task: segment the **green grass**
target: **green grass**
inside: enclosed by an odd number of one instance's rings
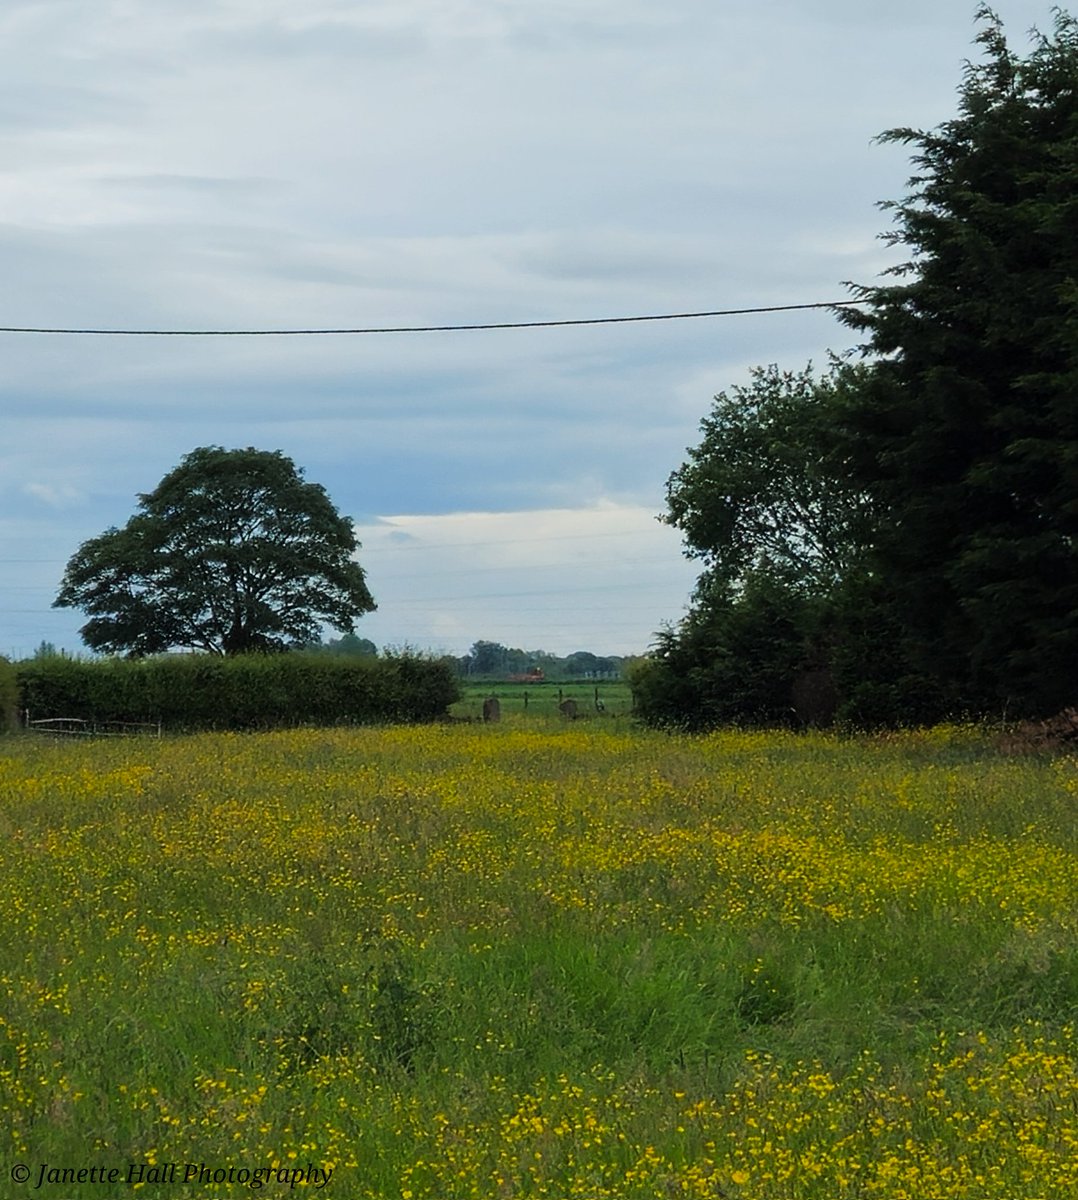
[[[493,681],[477,683],[465,682],[462,686],[463,697],[449,709],[453,717],[482,720],[483,701],[489,697],[497,697],[503,717],[514,715],[540,719],[561,718],[560,705],[564,699],[576,701],[578,719],[597,719],[629,716],[634,705],[627,681],[600,681],[546,682],[534,684]]]
[[[0,942],[0,1112],[5,1163],[334,1164],[329,1194],[356,1200],[489,1196],[618,1197],[692,1196],[790,1200],[964,1196],[1007,1200],[1075,1194],[1078,1135],[1078,938],[1078,772],[1073,758],[1006,758],[977,730],[945,729],[875,739],[759,732],[686,739],[630,729],[621,716],[571,722],[528,714],[484,724],[71,743],[11,737],[0,741],[0,831],[13,851],[0,864],[6,935]],[[162,1187],[168,1197],[236,1194],[236,1184]],[[52,1200],[101,1196],[100,1186],[75,1183]]]

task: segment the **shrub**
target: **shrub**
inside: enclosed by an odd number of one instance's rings
[[[760,571],[751,575],[740,592],[720,586],[709,592],[698,589],[698,606],[675,628],[660,633],[656,651],[629,675],[636,713],[648,724],[703,731],[723,724],[788,725],[799,723],[794,704],[794,686],[814,666],[812,640],[819,617],[819,601],[779,576]]]
[[[16,671],[12,663],[6,659],[0,656],[0,732],[10,731],[17,726],[18,688]]]
[[[165,655],[141,660],[105,659],[82,661],[63,658],[37,659],[22,663],[17,671],[23,706],[39,717],[71,717],[100,722],[159,722],[167,729],[253,729],[301,725],[363,724],[431,720],[443,715],[460,692],[449,663],[413,655],[390,656],[384,659],[335,657],[301,654],[235,656]]]

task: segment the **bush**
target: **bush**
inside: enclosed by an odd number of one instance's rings
[[[422,721],[441,717],[460,692],[449,663],[410,654],[376,659],[297,654],[239,656],[232,658],[193,654],[164,656],[139,660],[107,659],[84,661],[57,657],[31,660],[18,666],[22,703],[36,717],[67,717],[99,722],[160,722],[164,728],[179,730],[214,729],[240,730],[302,725],[362,724]]]
[[[760,571],[749,577],[740,592],[718,587],[711,593],[698,589],[697,605],[677,627],[660,634],[656,651],[629,673],[635,711],[647,724],[699,731],[726,724],[791,725],[801,723],[795,704],[795,688],[815,665],[812,639],[819,621],[819,602],[782,579]]]
[[[4,658],[0,656],[0,732],[7,732],[17,727],[18,689],[17,675],[14,665]]]

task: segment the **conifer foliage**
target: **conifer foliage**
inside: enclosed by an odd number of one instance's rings
[[[840,319],[866,336],[860,365],[843,364],[824,378],[758,370],[751,387],[718,397],[702,443],[671,479],[668,516],[707,568],[687,619],[665,634],[637,680],[638,706],[647,719],[680,724],[794,715],[787,699],[800,679],[828,677],[840,717],[866,724],[921,722],[963,716],[1041,717],[1075,704],[1078,674],[1078,20],[1057,9],[1051,34],[1036,34],[1027,57],[1012,51],[996,13],[982,5],[977,14],[980,56],[964,70],[956,117],[933,130],[893,129],[881,140],[911,146],[914,171],[906,198],[881,205],[894,219],[886,238],[908,255],[875,286],[851,286],[864,306],[840,310]]]
[[[864,387],[848,396],[842,420],[851,483],[872,497],[884,518],[876,531],[871,567],[876,595],[901,616],[907,669],[932,681],[944,705],[974,711],[1049,712],[1073,701],[1078,636],[1078,21],[1057,9],[1053,35],[1039,35],[1028,58],[1012,52],[996,14],[984,7],[978,13],[983,61],[966,67],[957,117],[931,132],[895,128],[883,139],[915,147],[910,195],[889,207],[896,223],[889,240],[908,248],[912,257],[882,286],[856,288],[869,307],[842,315],[850,325],[867,332],[875,366]]]

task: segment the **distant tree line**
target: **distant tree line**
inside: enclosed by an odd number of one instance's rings
[[[582,649],[563,657],[541,650],[527,650],[506,646],[496,641],[477,640],[467,653],[459,657],[447,656],[446,660],[460,678],[501,680],[532,675],[545,680],[560,681],[574,679],[617,679],[634,659],[623,656],[602,656]],[[346,658],[376,657],[379,652],[374,642],[353,634],[346,634],[341,637],[312,642],[302,648],[305,653]]]
[[[1011,52],[996,14],[983,6],[977,14],[984,61],[965,68],[958,115],[935,130],[892,129],[882,139],[914,147],[909,196],[884,206],[895,220],[887,239],[910,255],[880,286],[853,288],[863,306],[839,310],[840,319],[866,337],[859,358],[834,358],[823,373],[758,367],[747,384],[720,394],[702,425],[702,441],[669,480],[665,521],[679,529],[703,569],[688,616],[659,635],[655,652],[632,674],[637,710],[649,721],[698,728],[731,721],[766,723],[839,719],[864,725],[925,722],[947,717],[1032,717],[1050,714],[1078,701],[1078,157],[1078,21],[1056,9],[1053,35],[1037,35],[1028,58]]]
[[[505,646],[497,642],[480,640],[475,642],[467,654],[454,660],[458,675],[466,679],[502,679],[531,675],[554,681],[574,679],[612,679],[620,677],[625,666],[630,660],[621,656],[601,656],[582,650],[563,657],[540,650],[529,651]]]
[[[325,642],[320,639],[312,641],[303,647],[304,652],[346,658],[358,658],[377,657],[378,649],[375,643],[369,639],[348,633],[339,638],[331,638]]]

